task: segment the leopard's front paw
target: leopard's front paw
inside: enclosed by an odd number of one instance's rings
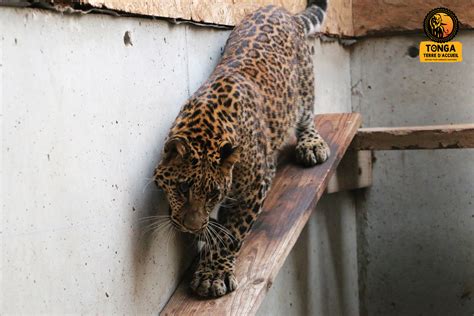
[[[308,167],[313,166],[319,163],[322,163],[328,159],[330,155],[330,149],[327,143],[321,138],[314,139],[309,139],[298,143],[296,147],[296,157],[297,161],[303,165]]]
[[[237,288],[237,281],[234,275],[233,271],[211,271],[204,267],[198,269],[194,274],[190,284],[191,288],[194,292],[200,296],[205,297],[219,297],[224,295],[233,291]]]

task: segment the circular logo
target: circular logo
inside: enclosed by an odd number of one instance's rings
[[[458,20],[455,14],[450,10],[446,8],[437,8],[430,11],[426,16],[424,20],[424,31],[427,36],[433,41],[438,42],[446,42],[452,40],[455,36],[458,30]]]

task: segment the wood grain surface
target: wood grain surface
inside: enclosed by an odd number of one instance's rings
[[[295,13],[299,12],[305,9],[306,5],[306,0],[247,0],[243,1],[229,0],[168,0],[170,1],[157,0],[80,0],[84,4],[88,4],[93,7],[114,10],[122,12],[152,16],[165,17],[188,20],[203,23],[207,23],[231,26],[237,24],[246,15],[254,11],[263,6],[271,4],[284,7],[290,12]],[[74,3],[74,0],[66,0],[66,2]]]
[[[327,186],[326,191],[329,194],[343,191],[366,188],[372,185],[372,167],[372,151],[360,151],[354,150],[350,147],[342,159],[335,172],[331,178]]]
[[[354,36],[361,36],[377,34],[389,34],[408,31],[418,31],[422,34],[424,18],[431,10],[440,7],[445,7],[453,11],[459,20],[460,24],[460,28],[474,28],[474,0],[413,0],[409,1],[405,0],[352,0],[352,19]],[[458,37],[453,40],[458,40]]]
[[[264,205],[263,211],[248,237],[243,245],[237,261],[236,274],[239,284],[238,289],[232,293],[217,299],[200,299],[190,293],[187,278],[182,282],[161,313],[161,315],[251,315],[255,314],[259,306],[296,241],[315,207],[317,202],[325,190],[329,180],[356,133],[361,123],[361,116],[356,113],[319,115],[315,119],[318,130],[330,145],[332,154],[324,164],[309,168],[303,168],[292,163],[292,159],[286,159],[279,167],[270,192]]]
[[[406,32],[417,32],[422,35],[423,21],[427,13],[431,10],[438,7],[446,7],[453,11],[458,17],[461,29],[474,29],[474,0],[414,0],[410,1],[402,0],[330,0],[328,8],[328,13],[321,30],[322,33],[341,37],[363,37],[369,35],[382,35]],[[281,6],[293,13],[301,12],[308,5],[306,0],[172,0],[166,1],[160,0],[42,0],[40,2],[47,7],[55,8],[61,12],[68,11],[87,12],[91,11],[119,15],[131,15],[170,18],[179,23],[183,21],[189,21],[193,23],[211,25],[219,27],[230,27],[236,25],[248,14],[263,6],[271,4]],[[23,6],[32,5],[34,1],[18,1]],[[18,6],[15,1],[7,1],[6,5]]]
[[[357,150],[395,150],[418,149],[440,149],[463,148],[474,148],[474,124],[460,124],[456,125],[422,126],[410,127],[376,128],[361,128],[358,132],[351,147]]]

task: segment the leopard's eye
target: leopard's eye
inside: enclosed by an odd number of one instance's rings
[[[188,183],[186,182],[181,182],[178,184],[178,188],[181,193],[186,194],[189,190],[190,187]]]

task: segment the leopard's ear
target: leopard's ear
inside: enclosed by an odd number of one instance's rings
[[[220,162],[221,168],[223,168],[229,170],[233,167],[235,163],[239,161],[241,152],[240,147],[236,147],[232,146],[232,144],[228,142],[224,142],[220,147]]]
[[[189,152],[189,148],[187,142],[184,138],[180,137],[172,137],[166,141],[164,148],[164,152],[163,163],[168,164],[178,163],[186,157]]]

